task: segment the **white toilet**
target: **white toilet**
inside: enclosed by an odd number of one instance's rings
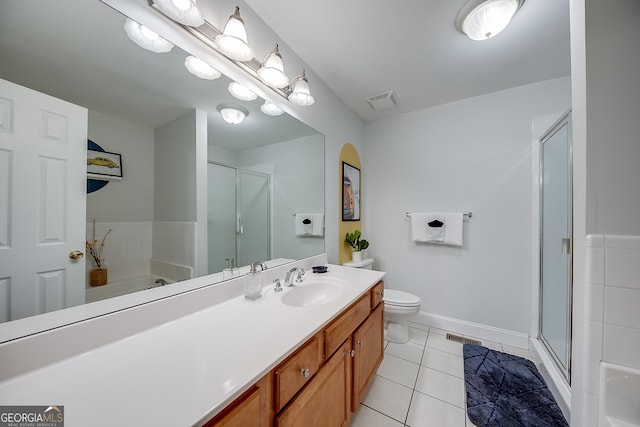
[[[386,328],[385,338],[390,342],[399,343],[404,343],[409,342],[408,319],[420,312],[421,300],[418,296],[402,291],[391,289],[385,289],[383,298],[384,304],[384,317]]]
[[[388,341],[396,343],[405,343],[409,341],[408,326],[407,320],[420,311],[421,303],[421,299],[413,294],[397,290],[385,288],[383,297],[384,305],[385,337]],[[372,269],[373,258],[364,259],[360,262],[347,262],[342,265],[357,268]]]

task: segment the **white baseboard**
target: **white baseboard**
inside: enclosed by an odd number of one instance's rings
[[[525,349],[529,348],[529,335],[518,332],[475,323],[420,311],[421,312],[409,320],[412,322],[449,331],[455,333],[478,338]]]

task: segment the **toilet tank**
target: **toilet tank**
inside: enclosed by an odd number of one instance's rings
[[[364,260],[357,262],[351,261],[341,264],[344,266],[355,268],[360,268],[367,269],[371,270],[374,260],[373,258],[368,258],[366,259],[362,259]]]

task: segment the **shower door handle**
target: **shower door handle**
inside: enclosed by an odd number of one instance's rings
[[[562,238],[561,241],[561,251],[563,255],[570,255],[571,253],[571,239],[569,238]]]

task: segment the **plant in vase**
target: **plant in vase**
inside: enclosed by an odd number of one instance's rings
[[[90,286],[99,286],[107,284],[108,277],[107,276],[107,270],[104,264],[104,260],[102,256],[107,236],[111,233],[112,229],[107,230],[99,245],[96,238],[95,223],[95,219],[93,222],[93,235],[91,241],[86,240],[86,247],[94,263],[97,268],[90,272]]]
[[[366,239],[361,239],[362,235],[361,231],[356,229],[351,233],[347,232],[345,236],[345,241],[348,245],[352,247],[353,251],[352,256],[352,260],[355,262],[360,262],[362,259],[362,251],[369,247],[369,243]]]

